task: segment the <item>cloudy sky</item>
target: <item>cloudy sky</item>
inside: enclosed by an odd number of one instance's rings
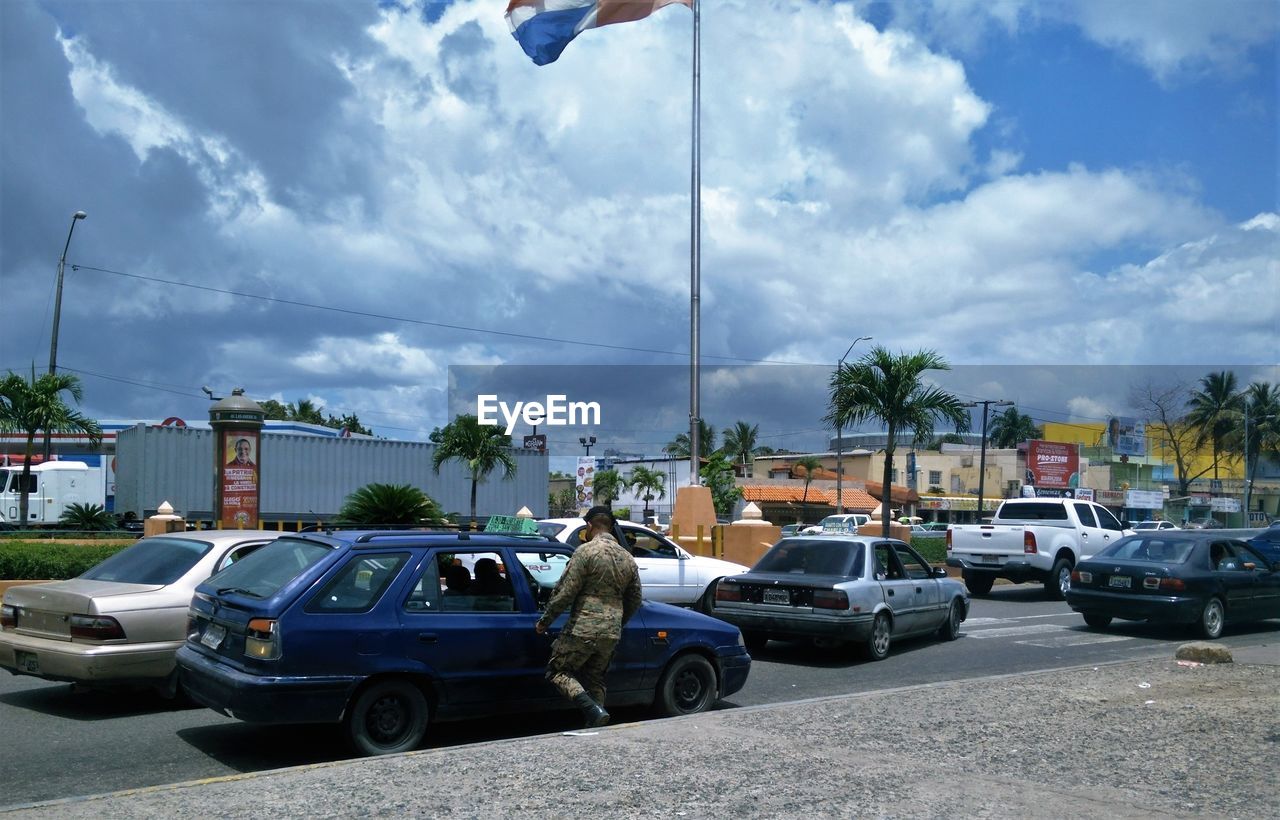
[[[86,411],[101,418],[205,417],[203,386],[291,402],[306,397],[334,414],[355,413],[379,435],[417,440],[448,418],[449,367],[463,365],[683,365],[688,355],[691,12],[676,5],[640,22],[586,32],[552,66],[534,67],[507,31],[504,0],[189,2],[9,0],[0,4],[0,371],[47,368],[57,263],[73,211],[84,209],[68,257],[58,363],[84,380]],[[702,349],[708,363],[833,363],[858,335],[897,351],[931,347],[973,376],[969,398],[1015,398],[1049,419],[1122,411],[1127,388],[1106,366],[1183,366],[1193,376],[1221,366],[1275,382],[1280,320],[1277,86],[1280,15],[1273,0],[955,0],[853,3],[830,0],[704,0],[702,14]],[[764,385],[709,417],[719,428],[740,417],[759,422],[773,447],[816,442],[822,407],[778,409]],[[665,441],[686,425],[688,390],[629,386],[657,408],[646,427],[615,434],[639,442]],[[1010,377],[1046,365],[1090,365],[1099,376],[1043,385]],[[704,404],[721,395],[709,380]]]

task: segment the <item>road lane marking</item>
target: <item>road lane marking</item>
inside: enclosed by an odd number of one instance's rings
[[[981,629],[965,633],[971,637],[983,639],[1008,637],[1055,632],[1061,632],[1067,630],[1066,626],[1055,624],[1030,624],[1023,626]]]
[[[1050,636],[1038,639],[1014,641],[1018,644],[1027,645],[1045,648],[1062,648],[1133,640],[1132,636],[1114,635],[1101,635],[1085,633],[1074,633],[1067,635]]]

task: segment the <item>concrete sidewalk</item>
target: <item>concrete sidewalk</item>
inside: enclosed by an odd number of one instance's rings
[[[1280,648],[1269,646],[1236,651],[1236,664],[1190,667],[1165,659],[943,683],[609,727],[591,733],[559,734],[288,769],[34,805],[4,813],[5,818],[135,818],[198,816],[237,818],[388,816],[681,818],[766,817],[1021,817],[1280,816],[1280,794],[1274,774],[1280,743]]]

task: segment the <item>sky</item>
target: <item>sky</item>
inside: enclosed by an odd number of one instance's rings
[[[688,427],[688,379],[645,380],[640,365],[687,370],[689,345],[692,13],[672,5],[645,20],[584,32],[553,65],[535,67],[509,34],[503,0],[180,2],[9,0],[0,4],[0,372],[47,369],[58,261],[76,210],[83,210],[67,253],[57,366],[82,378],[85,413],[107,419],[207,418],[204,388],[290,402],[306,398],[333,415],[354,413],[380,437],[419,440],[465,407],[450,403],[450,369],[495,366],[616,368],[627,377],[588,381],[579,400],[635,398],[651,410],[624,423],[552,434],[552,453],[576,452],[579,432],[646,452]],[[703,0],[701,15],[701,337],[704,416],[720,429],[740,418],[760,425],[764,444],[799,449],[823,446],[823,378],[857,336],[895,352],[934,349],[966,376],[954,389],[967,399],[1016,399],[1041,420],[1090,420],[1124,412],[1139,378],[1197,379],[1211,370],[1233,368],[1242,380],[1280,381],[1280,126],[1278,120],[1280,5],[1270,0],[903,0]],[[753,373],[730,391],[722,373]]]

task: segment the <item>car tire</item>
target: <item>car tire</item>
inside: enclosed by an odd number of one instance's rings
[[[962,620],[963,606],[960,599],[954,599],[951,604],[948,610],[947,618],[940,626],[937,634],[940,639],[946,641],[952,641],[959,637],[960,629],[960,625]]]
[[[769,637],[767,633],[755,631],[744,631],[742,632],[744,644],[749,652],[756,652],[764,649],[769,641]]]
[[[361,691],[350,705],[344,722],[348,740],[355,751],[361,755],[372,756],[410,751],[420,745],[426,733],[429,716],[427,700],[418,687],[403,679],[391,679],[376,682]]]
[[[883,660],[888,656],[892,640],[892,625],[888,615],[882,612],[875,616],[870,634],[865,645],[867,657],[874,661]]]
[[[1225,623],[1225,613],[1221,599],[1212,596],[1204,605],[1197,627],[1200,636],[1208,640],[1215,640],[1221,636]]]
[[[1098,630],[1102,630],[1107,628],[1113,620],[1112,616],[1094,612],[1084,612],[1083,617],[1086,625],[1092,629]]]
[[[721,579],[717,578],[710,582],[699,599],[698,608],[702,613],[714,617],[714,606],[716,586]]]
[[[989,573],[976,573],[964,572],[962,576],[965,583],[971,594],[975,596],[985,596],[990,592],[994,584],[995,576]]]
[[[1069,558],[1061,558],[1055,561],[1048,577],[1044,582],[1045,591],[1050,600],[1063,600],[1070,583],[1070,577],[1073,565]]]
[[[663,716],[679,716],[707,711],[718,699],[717,677],[714,667],[704,656],[693,654],[686,654],[678,657],[670,664],[660,679],[657,691],[657,706]]]

